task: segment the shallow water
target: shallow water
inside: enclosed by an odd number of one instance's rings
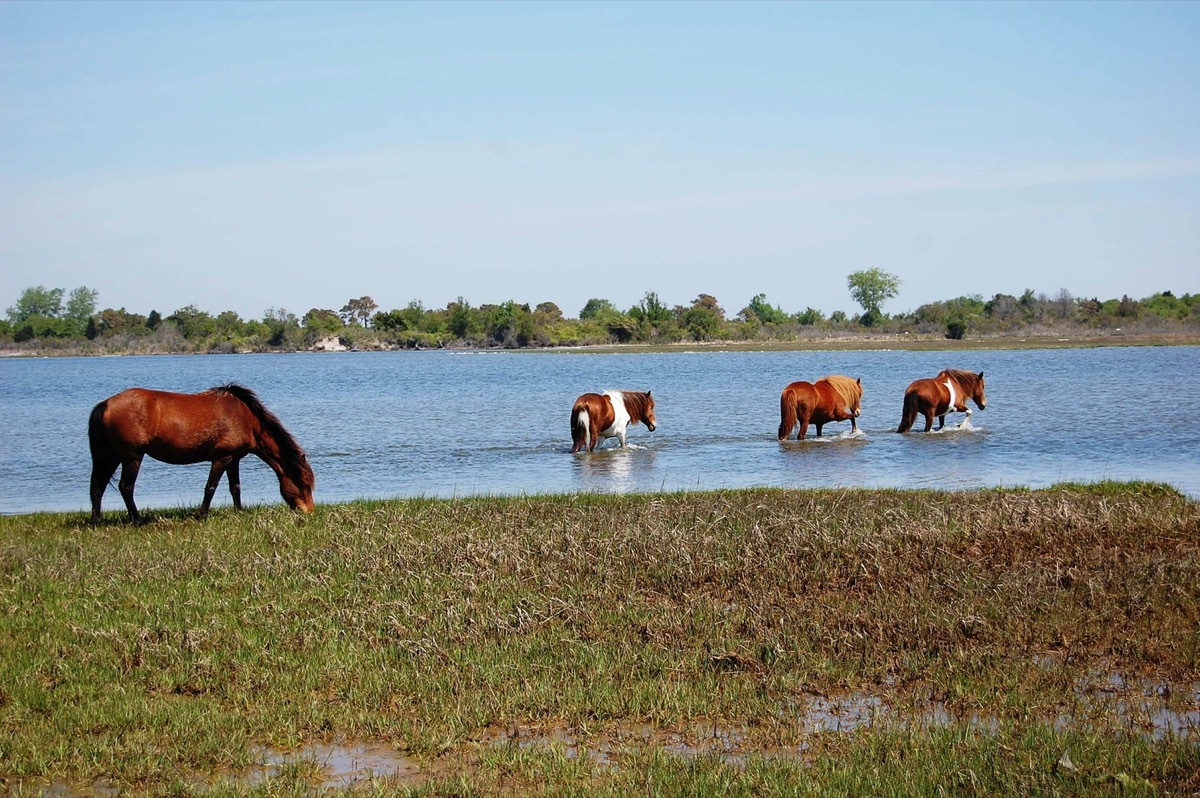
[[[308,450],[316,474],[318,503],[368,498],[593,492],[637,492],[748,487],[882,487],[964,489],[994,486],[1044,486],[1063,481],[1158,480],[1200,497],[1200,347],[1135,347],[1072,350],[620,353],[558,352],[422,352],[26,359],[0,358],[0,513],[87,509],[90,464],[86,436],[87,415],[96,402],[132,385],[193,392],[234,380],[254,389]],[[848,422],[828,424],[823,438],[777,443],[779,393],[791,380],[815,380],[831,372],[861,377],[864,389],[859,435],[850,435]],[[988,408],[975,411],[968,429],[956,428],[963,416],[950,416],[942,434],[894,434],[907,383],[950,367],[986,372]],[[632,426],[626,451],[610,441],[594,453],[571,455],[568,415],[578,394],[612,388],[652,390],[657,402],[658,430]],[[194,507],[200,500],[208,466],[169,466],[146,459],[136,488],[143,508]],[[248,457],[242,467],[243,500],[249,503],[279,503],[277,479],[259,460]],[[107,510],[123,506],[114,485],[104,497]],[[223,484],[214,505],[230,504]]]

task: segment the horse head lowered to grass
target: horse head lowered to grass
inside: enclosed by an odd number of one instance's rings
[[[798,422],[799,426],[798,440],[804,440],[810,423],[816,426],[818,436],[822,435],[822,427],[828,422],[851,420],[853,433],[857,431],[856,419],[859,415],[862,392],[861,380],[840,375],[831,375],[812,383],[802,381],[790,383],[781,393],[780,404],[781,420],[778,431],[778,440],[786,441]]]
[[[945,422],[945,415],[949,412],[966,412],[969,421],[972,412],[965,403],[970,398],[982,411],[986,406],[984,373],[952,369],[940,372],[936,377],[916,380],[909,385],[904,395],[902,419],[896,431],[900,433],[908,432],[913,426],[919,414],[925,417],[924,432],[930,432],[934,417],[938,417],[938,430],[943,429]]]
[[[627,442],[626,428],[631,424],[644,423],[652,433],[656,428],[655,402],[650,392],[620,391],[610,390],[602,394],[588,393],[581,395],[573,405],[570,418],[573,446],[572,453],[577,453],[586,445],[589,452],[593,451],[602,438],[618,437],[621,447],[625,447]]]
[[[171,464],[183,465],[207,461],[212,463],[198,516],[206,516],[221,476],[225,473],[235,508],[241,509],[239,463],[244,456],[254,453],[278,475],[281,495],[290,507],[305,513],[313,511],[315,478],[303,449],[274,414],[267,410],[253,391],[233,383],[196,394],[188,394],[131,388],[96,404],[89,418],[89,440],[93,463],[91,481],[92,523],[100,521],[102,496],[118,466],[122,466],[119,489],[133,523],[141,522],[134,500],[134,487],[144,455]]]

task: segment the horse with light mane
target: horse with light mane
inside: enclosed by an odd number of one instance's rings
[[[572,453],[577,453],[586,445],[589,452],[593,451],[602,438],[617,437],[622,448],[627,446],[627,427],[642,422],[652,432],[656,429],[655,402],[649,391],[645,392],[610,390],[602,394],[585,393],[576,400],[571,411],[570,421],[573,444]]]
[[[781,420],[777,436],[780,441],[787,440],[795,426],[799,422],[798,440],[804,440],[810,422],[816,426],[817,436],[821,436],[824,424],[836,421],[851,420],[853,432],[857,432],[856,418],[860,415],[860,407],[862,392],[861,379],[838,375],[830,375],[813,383],[801,381],[791,383],[781,392],[780,405]]]
[[[912,428],[919,413],[925,417],[924,432],[931,431],[934,416],[938,418],[938,431],[945,426],[945,415],[949,412],[965,412],[969,421],[972,412],[965,403],[970,398],[982,411],[986,406],[984,374],[965,370],[951,369],[940,372],[936,377],[916,380],[909,385],[904,395],[902,419],[896,431],[904,434]]]
[[[93,524],[100,521],[102,496],[118,466],[122,467],[119,489],[133,524],[142,521],[134,501],[134,488],[144,455],[163,462],[181,465],[208,461],[212,462],[198,517],[205,518],[221,476],[226,474],[235,509],[241,509],[239,464],[244,455],[255,454],[278,475],[281,495],[290,507],[305,513],[313,511],[315,478],[304,451],[275,415],[267,410],[253,390],[231,383],[195,395],[134,388],[126,390],[98,403],[90,414],[88,433],[93,464],[90,487]]]

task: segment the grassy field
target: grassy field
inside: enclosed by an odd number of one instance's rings
[[[302,795],[336,784],[334,759],[355,758],[356,793],[619,795],[1195,795],[1200,789],[1200,505],[1156,484],[1104,484],[1029,491],[754,490],[646,495],[404,500],[321,506],[306,518],[279,507],[216,511],[203,523],[182,511],[151,512],[147,526],[127,526],[115,512],[92,528],[81,513],[0,517],[0,792],[78,794]]]

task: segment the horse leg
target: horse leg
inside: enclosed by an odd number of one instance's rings
[[[203,500],[198,512],[198,517],[203,520],[209,511],[210,505],[221,477],[230,466],[234,458],[226,457],[213,461],[210,469],[210,473],[204,491]],[[232,480],[231,482],[231,493],[232,491]]]
[[[142,455],[137,455],[124,461],[122,465],[121,477],[118,486],[128,511],[131,523],[141,524],[142,520],[134,502],[134,488],[142,461]]]
[[[821,437],[822,435],[823,424],[819,423],[815,423],[817,437]]]
[[[933,410],[924,413],[925,419],[924,432],[928,432],[931,430],[933,421]]]
[[[797,440],[804,440],[809,426],[809,420],[802,417],[799,421],[799,431]]]
[[[236,510],[242,510],[241,498],[240,479],[240,459],[234,459],[230,464],[226,470],[229,490]]]
[[[945,414],[943,414],[938,416],[938,428],[937,426],[938,432],[942,430],[945,424]]]
[[[92,507],[91,524],[98,524],[101,519],[101,501],[108,484],[120,463],[119,459],[114,457],[94,460],[91,477],[90,492]]]

